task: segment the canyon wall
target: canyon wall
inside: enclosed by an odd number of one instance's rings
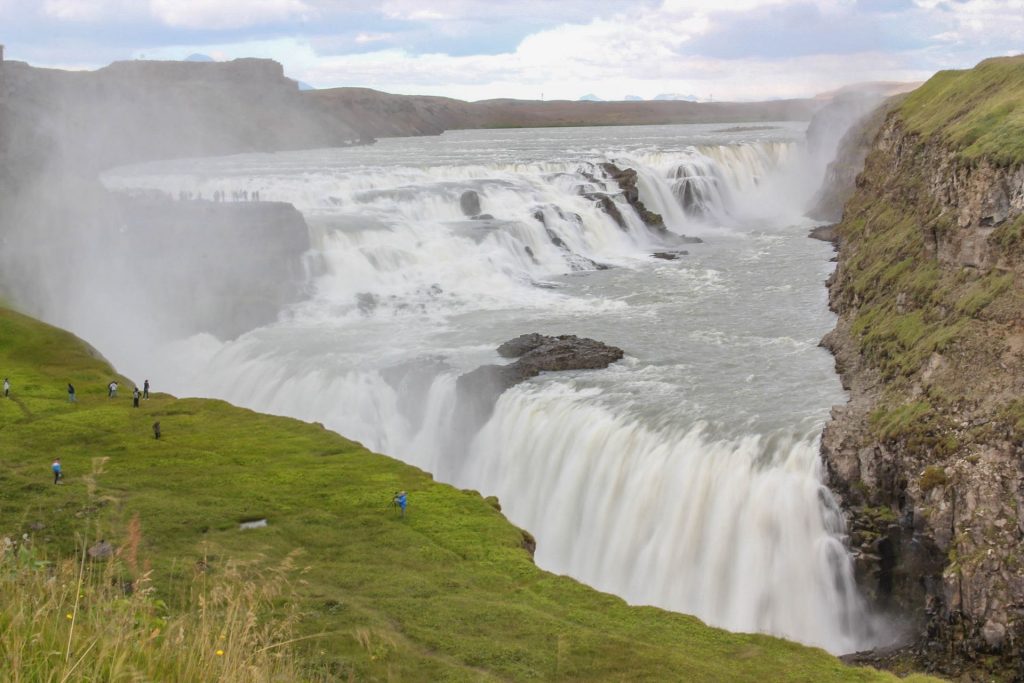
[[[823,342],[832,352],[851,401],[836,408],[823,436],[822,450],[830,483],[847,509],[860,582],[877,607],[904,621],[912,645],[890,656],[952,675],[1013,680],[1024,675],[1024,550],[1024,228],[1024,126],[1011,113],[1024,103],[1024,57],[989,60],[968,72],[943,72],[876,119],[876,133],[836,234],[841,244],[837,269],[829,281],[830,301],[840,320]]]

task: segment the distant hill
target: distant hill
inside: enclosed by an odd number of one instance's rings
[[[216,61],[211,56],[199,53],[193,53],[186,57],[183,61],[194,62],[212,62]]]
[[[626,95],[623,99],[623,101],[644,101],[644,98],[639,96],[633,95]]]
[[[583,101],[602,102],[607,101],[601,98],[594,94],[587,94],[580,97],[577,101]]]
[[[698,97],[694,95],[684,95],[676,93],[666,93],[657,95],[652,99],[656,101],[680,101],[699,102]]]

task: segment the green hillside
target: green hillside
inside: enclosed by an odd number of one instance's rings
[[[969,159],[986,158],[1003,166],[1024,161],[1024,56],[987,59],[971,70],[939,72],[924,85],[911,93],[901,108],[901,115],[909,130],[927,137],[938,135]]]
[[[294,643],[276,650],[335,680],[577,680],[852,681],[891,680],[890,674],[847,667],[824,652],[765,636],[733,634],[704,626],[698,619],[653,608],[627,606],[622,600],[536,568],[524,546],[524,535],[478,494],[434,482],[428,474],[368,450],[316,425],[254,413],[219,401],[156,396],[134,410],[128,381],[122,382],[121,397],[108,400],[104,388],[114,370],[72,335],[0,308],[0,374],[11,377],[12,397],[0,400],[0,539],[29,533],[32,559],[61,560],[102,538],[128,550],[111,562],[85,562],[93,586],[111,586],[110,575],[145,586],[147,566],[164,622],[180,617],[196,582],[253,580],[288,566],[286,589],[256,611],[261,621],[289,620]],[[13,616],[30,592],[0,591],[0,618],[49,632],[49,639],[14,633],[0,647],[6,669],[22,680],[57,680],[65,642],[69,652],[127,652],[120,672],[144,655],[146,643],[163,643],[171,630],[152,629],[138,646],[105,647],[101,639],[119,638],[112,626],[87,622],[104,618],[104,610],[80,610],[72,588],[20,623]],[[208,624],[178,649],[181,660],[206,661],[220,646]],[[388,505],[394,490],[410,491],[410,512],[404,520]],[[63,459],[66,483],[55,487],[48,467],[54,456]],[[8,588],[18,555],[7,552],[0,564]],[[240,521],[267,518],[267,528],[239,530]],[[78,389],[78,404],[67,403],[65,386],[70,380]],[[100,644],[73,641],[77,634],[93,634]],[[155,441],[150,425],[159,419],[164,437]],[[234,648],[256,648],[255,640],[240,639]],[[75,602],[77,631],[67,635]],[[243,662],[255,654],[227,652]]]

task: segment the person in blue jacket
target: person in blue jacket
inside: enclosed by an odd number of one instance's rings
[[[404,490],[396,493],[393,499],[393,504],[397,506],[400,509],[401,515],[404,518],[407,505],[407,494]]]
[[[54,484],[58,484],[63,477],[62,468],[60,458],[56,458],[53,462],[51,468],[54,474]]]

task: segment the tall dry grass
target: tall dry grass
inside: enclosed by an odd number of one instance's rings
[[[67,681],[158,681],[291,682],[317,680],[321,677],[303,670],[292,648],[296,614],[274,606],[287,587],[288,564],[254,578],[236,564],[214,574],[198,570],[195,579],[180,587],[173,610],[155,594],[147,572],[136,568],[137,530],[113,559],[92,562],[84,551],[78,558],[54,563],[39,562],[28,545],[0,538],[0,669],[3,680],[13,683],[63,683]]]

